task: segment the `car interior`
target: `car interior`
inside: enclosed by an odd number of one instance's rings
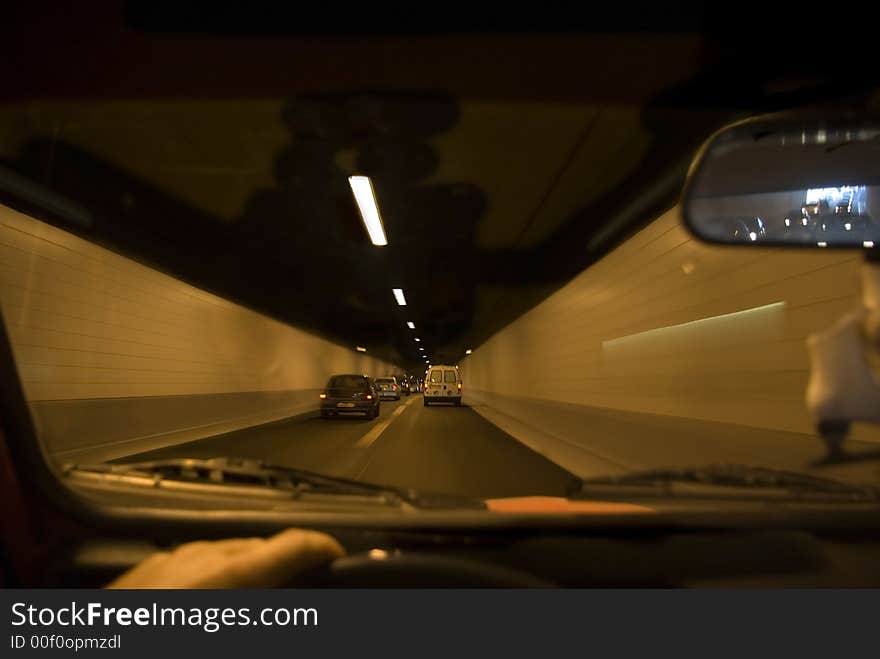
[[[268,536],[291,527],[322,531],[339,540],[347,555],[283,583],[287,588],[880,588],[880,269],[880,75],[869,33],[827,30],[812,12],[705,3],[635,13],[608,7],[588,19],[530,16],[466,28],[444,17],[431,25],[364,24],[330,16],[305,19],[294,12],[120,1],[82,6],[19,2],[4,30],[9,55],[0,67],[0,375],[0,586],[101,588],[152,554],[198,540]],[[364,392],[333,393],[331,383],[361,377],[377,386],[394,376],[396,393],[364,414],[346,414]]]

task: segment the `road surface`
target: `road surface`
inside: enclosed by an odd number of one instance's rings
[[[525,446],[467,407],[439,406],[423,407],[421,395],[413,395],[400,401],[383,401],[379,419],[369,420],[354,417],[325,420],[317,418],[294,418],[131,456],[124,461],[178,457],[242,457],[385,485],[409,487],[425,491],[452,493],[483,498],[525,495],[564,495],[573,478],[571,474]]]
[[[423,407],[421,395],[413,395],[400,401],[384,401],[376,421],[355,417],[337,419],[293,418],[130,456],[121,461],[177,457],[241,457],[374,483],[485,498],[530,495],[565,495],[577,472],[581,477],[604,476],[634,471],[725,463],[736,463],[801,471],[860,484],[877,483],[880,478],[880,451],[876,445],[851,441],[848,445],[857,459],[836,465],[816,463],[824,455],[820,440],[805,435],[694,420],[610,411],[579,412],[568,419],[564,408],[554,409],[548,428],[581,438],[576,456],[551,455],[558,463],[528,447],[540,448],[541,441],[529,437],[535,428],[524,429],[481,406],[476,408],[445,406]]]

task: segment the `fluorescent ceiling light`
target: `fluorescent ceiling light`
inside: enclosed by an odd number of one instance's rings
[[[408,321],[407,324],[407,326],[411,329],[415,329],[414,323],[412,321]]]
[[[422,347],[417,348],[421,351],[424,351],[424,348]]]
[[[366,352],[366,348],[359,346],[357,346],[356,349],[359,352]]]
[[[406,301],[404,295],[403,290],[399,288],[396,288],[392,290],[397,302],[401,306],[406,306]]]
[[[417,342],[420,342],[420,338],[416,337],[414,340]]]
[[[369,177],[363,176],[352,176],[348,179],[360,212],[361,217],[372,243],[377,246],[384,246],[388,244],[373,187]]]

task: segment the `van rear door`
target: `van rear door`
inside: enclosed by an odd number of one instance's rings
[[[427,387],[425,395],[431,398],[444,398],[442,397],[456,398],[460,396],[459,381],[458,375],[455,369],[447,367],[432,367],[426,379]]]
[[[436,368],[431,368],[426,378],[426,386],[424,394],[427,397],[439,397],[442,392],[442,388],[443,378],[442,369]]]

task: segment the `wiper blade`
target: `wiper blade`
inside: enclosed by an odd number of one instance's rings
[[[687,485],[736,488],[743,489],[768,489],[783,490],[791,494],[804,495],[834,495],[857,499],[875,500],[880,498],[880,489],[852,484],[795,471],[736,464],[718,464],[693,468],[645,470],[616,476],[582,479],[571,494],[576,497],[585,495],[605,486],[625,486],[658,488],[668,490],[677,485]]]
[[[74,470],[123,475],[147,475],[156,482],[167,480],[194,482],[209,484],[264,487],[291,491],[295,495],[311,492],[317,493],[370,495],[388,494],[403,500],[409,500],[408,494],[395,489],[352,481],[298,469],[269,465],[257,460],[226,458],[197,459],[191,458],[174,458],[169,459],[111,464],[83,465],[71,464],[65,466],[65,473]]]
[[[467,498],[448,495],[430,495],[407,489],[372,484],[290,467],[266,464],[258,460],[221,457],[208,459],[180,458],[123,463],[87,465],[69,464],[64,467],[65,473],[76,471],[115,475],[148,477],[157,484],[163,481],[168,481],[264,488],[290,493],[292,499],[308,494],[343,495],[378,497],[388,504],[400,504],[404,502],[417,507],[485,507],[482,502]]]

